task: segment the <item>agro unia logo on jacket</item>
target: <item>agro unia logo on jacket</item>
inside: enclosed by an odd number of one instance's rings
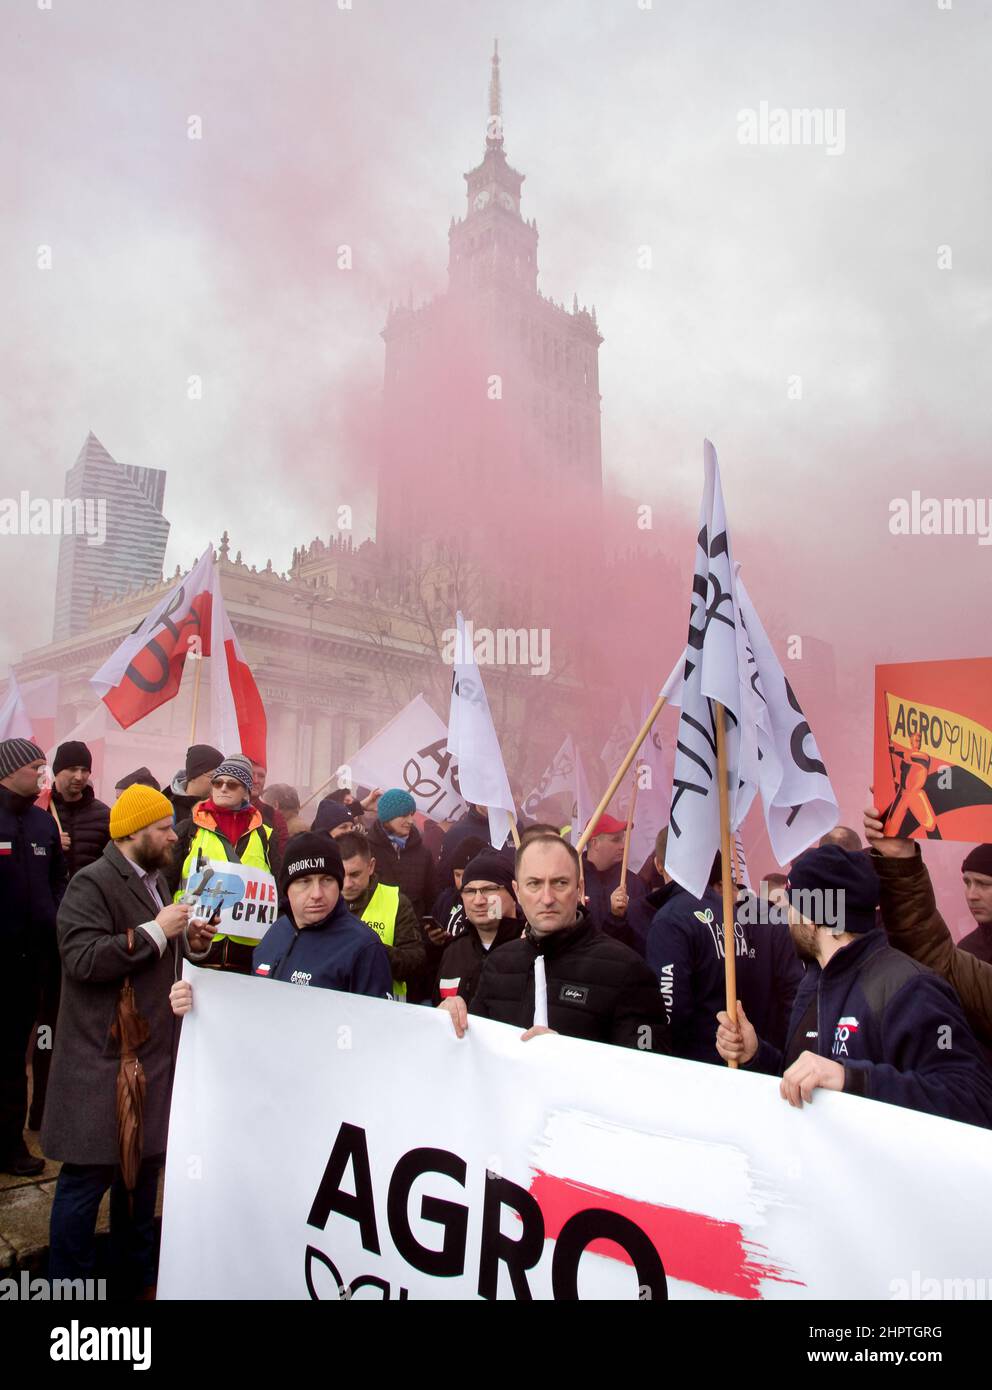
[[[835,1034],[832,1049],[832,1056],[848,1056],[848,1041],[858,1030],[859,1024],[857,1019],[853,1016],[845,1016],[838,1020],[835,1030]]]

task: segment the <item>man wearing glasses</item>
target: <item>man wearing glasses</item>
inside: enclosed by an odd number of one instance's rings
[[[172,866],[165,871],[175,902],[180,900],[199,859],[243,864],[278,876],[280,861],[273,828],[264,823],[261,811],[251,803],[253,772],[251,761],[241,756],[233,756],[224,760],[212,774],[209,798],[194,804],[190,818],[175,826],[178,839]],[[217,934],[205,966],[250,975],[255,940]]]
[[[446,946],[441,957],[434,993],[434,1003],[439,1004],[445,999],[459,997],[470,1005],[484,963],[493,949],[520,936],[524,923],[518,915],[518,905],[513,892],[513,865],[504,855],[491,849],[483,849],[471,859],[463,872],[460,892],[464,913],[465,929]]]

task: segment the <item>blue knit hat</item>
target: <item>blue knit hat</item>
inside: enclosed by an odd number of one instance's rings
[[[380,823],[385,823],[395,818],[406,815],[413,815],[416,810],[416,803],[412,795],[403,789],[391,788],[382,794],[377,805],[377,817]]]

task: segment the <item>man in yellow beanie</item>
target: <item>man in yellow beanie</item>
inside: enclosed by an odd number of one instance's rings
[[[62,997],[42,1135],[44,1153],[62,1163],[51,1214],[49,1274],[50,1278],[94,1277],[96,1216],[104,1193],[111,1188],[111,1246],[124,1267],[115,1271],[124,1296],[152,1289],[155,1283],[154,1218],[158,1179],[164,1157],[175,1052],[176,1023],[168,1002],[169,989],[179,972],[181,954],[201,959],[209,949],[212,929],[189,922],[189,906],[172,902],[162,872],[171,863],[176,839],[171,802],[152,787],[135,783],[123,792],[110,811],[110,840],[101,857],[72,877],[56,918],[63,973]],[[148,1038],[135,1050],[146,1080],[142,1116],[142,1160],[133,1194],[133,1213],[121,1178],[116,1098],[120,1055],[110,1033],[125,978],[132,980],[136,1010],[148,1025]]]

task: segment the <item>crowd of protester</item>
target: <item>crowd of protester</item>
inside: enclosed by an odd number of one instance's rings
[[[112,807],[95,798],[87,745],[63,743],[53,760],[53,788],[38,795],[46,756],[27,739],[0,742],[0,889],[3,895],[0,1084],[0,1169],[23,1178],[41,1173],[45,1160],[28,1148],[23,1130],[38,1131],[42,1154],[61,1163],[51,1214],[50,1277],[92,1277],[98,1208],[110,1190],[112,1243],[135,1296],[150,1296],[155,1284],[155,1201],[164,1155],[180,1019],[194,1007],[195,983],[179,978],[184,956],[205,968],[439,1008],[461,1039],[477,1016],[512,1025],[527,1042],[548,1032],[780,1076],[782,1098],[799,1107],[821,1087],[992,1128],[992,844],[972,848],[962,864],[964,896],[976,928],[956,945],[939,911],[918,843],[883,837],[880,811],[864,811],[864,837],[841,825],[782,872],[768,872],[755,892],[735,884],[736,1010],[727,1012],[720,857],[699,900],[665,872],[666,826],[640,870],[623,870],[626,824],[603,814],[580,855],[555,822],[517,823],[518,846],[490,847],[487,808],[472,805],[453,824],[424,820],[406,789],[339,789],[309,809],[290,785],[266,785],[266,767],[205,744],[189,747],[184,767],[162,788],[146,766],[119,780]],[[238,937],[198,918],[186,887],[203,861],[238,863],[274,876],[279,914],[261,937]],[[130,1067],[142,1075],[139,1121],[121,1100]]]

